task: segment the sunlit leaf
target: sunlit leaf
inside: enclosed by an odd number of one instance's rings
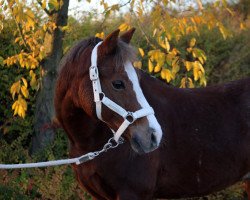
[[[158,37],[158,42],[161,47],[167,50],[168,53],[170,49],[170,45],[166,36],[163,40],[161,37]]]
[[[154,69],[153,63],[152,63],[150,59],[148,59],[148,69],[150,73],[152,73]]]
[[[12,95],[12,97],[14,100],[15,94],[19,94],[21,87],[20,80],[12,84],[11,89],[10,87],[10,92]]]
[[[186,61],[185,60],[185,64],[187,71],[190,71],[191,70],[193,66],[192,62]]]
[[[166,77],[165,70],[161,70],[161,74],[160,74],[162,79],[166,79]]]
[[[130,27],[127,23],[124,23],[120,25],[119,28],[121,32],[128,30]]]
[[[193,80],[190,78],[185,77],[181,79],[180,88],[194,88]]]
[[[29,94],[28,90],[27,89],[25,86],[21,86],[21,91],[24,97],[27,98],[28,98]]]
[[[190,41],[189,45],[191,48],[195,46],[196,42],[196,39],[194,38],[193,37]]]
[[[22,78],[23,83],[26,88],[28,87],[27,80],[26,79],[22,77],[21,80]]]
[[[165,73],[165,76],[168,83],[173,79],[174,79],[174,77],[172,73],[169,69],[164,69]]]
[[[155,74],[156,73],[160,72],[161,68],[162,67],[158,64],[157,64],[154,69]]]
[[[27,103],[21,96],[20,94],[18,97],[18,100],[15,101],[12,106],[12,110],[14,110],[14,114],[12,115],[16,116],[14,115],[18,115],[23,118],[24,118],[27,110]]]
[[[141,61],[137,61],[133,63],[134,67],[141,69],[142,65]]]
[[[142,57],[145,55],[144,50],[142,48],[138,48],[139,52]]]

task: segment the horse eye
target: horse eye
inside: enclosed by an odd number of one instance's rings
[[[125,89],[125,86],[123,81],[119,80],[114,80],[116,81],[112,81],[112,85],[114,89],[118,90],[122,90]]]

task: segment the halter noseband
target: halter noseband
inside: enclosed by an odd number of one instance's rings
[[[96,105],[96,114],[98,118],[99,119],[105,122],[102,118],[101,113],[102,107],[102,103],[110,109],[122,117],[123,117],[124,120],[116,132],[111,129],[114,134],[114,139],[117,143],[121,136],[125,131],[129,125],[133,123],[136,119],[144,117],[155,113],[152,107],[143,108],[134,112],[127,111],[116,103],[107,97],[105,95],[102,91],[99,76],[97,64],[97,51],[98,47],[103,42],[99,42],[94,48],[92,51],[91,58],[91,65],[89,69],[89,73],[90,79],[92,82],[93,91],[94,95],[94,101]]]

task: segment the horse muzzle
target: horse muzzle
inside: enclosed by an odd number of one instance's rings
[[[131,139],[130,141],[132,149],[139,154],[143,154],[151,152],[158,148],[159,144],[158,140],[157,139],[157,134],[156,130],[152,128],[148,128],[148,129],[143,131],[137,128],[133,128],[133,130],[131,130]]]

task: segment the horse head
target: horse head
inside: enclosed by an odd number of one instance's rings
[[[102,41],[99,39],[95,38],[95,42],[83,51],[80,61],[80,64],[84,66],[85,70],[82,74],[78,92],[81,107],[87,114],[93,118],[98,118],[107,124],[110,129],[115,131],[119,129],[124,120],[128,122],[127,127],[121,129],[126,129],[124,135],[130,142],[133,149],[139,153],[147,153],[154,150],[159,146],[162,136],[162,130],[153,112],[144,95],[139,83],[139,79],[135,70],[132,64],[135,58],[135,52],[129,44],[135,29],[131,29],[120,37],[119,36],[119,29],[113,32]],[[109,102],[105,104],[104,99]],[[141,117],[135,117],[135,115],[139,115]],[[107,104],[112,104],[111,106],[107,106]],[[95,77],[92,80],[91,76]]]

